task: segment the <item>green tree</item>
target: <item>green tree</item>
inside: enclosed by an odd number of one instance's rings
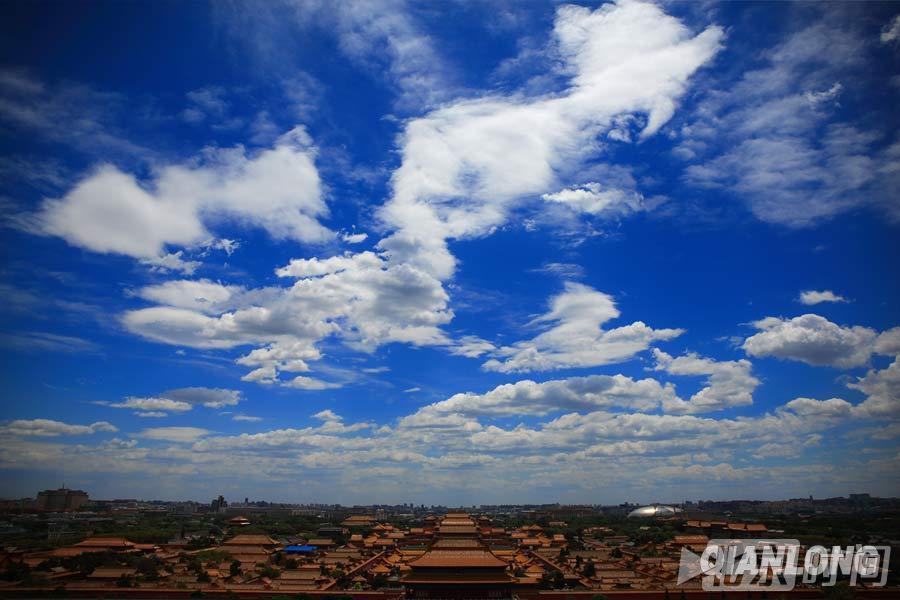
[[[158,575],[159,564],[154,558],[148,557],[140,557],[135,563],[134,565],[137,571],[144,579],[152,581],[158,579],[159,573]]]
[[[241,570],[241,563],[237,560],[233,560],[230,565],[229,570],[230,576],[235,577],[240,575],[242,571]]]
[[[280,570],[271,566],[266,565],[259,569],[260,576],[269,578],[270,579],[277,579],[280,575]]]
[[[555,589],[560,589],[565,587],[565,578],[564,574],[560,571],[555,571],[553,575],[553,584]]]
[[[7,565],[0,578],[6,581],[15,581],[30,582],[31,578],[31,569],[25,562],[15,562],[11,561]]]

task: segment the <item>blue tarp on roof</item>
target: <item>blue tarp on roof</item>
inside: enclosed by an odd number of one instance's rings
[[[319,547],[312,545],[289,545],[284,548],[284,552],[289,553],[306,553],[315,552]]]

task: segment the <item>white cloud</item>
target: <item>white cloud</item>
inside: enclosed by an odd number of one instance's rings
[[[242,399],[242,394],[240,391],[221,388],[191,387],[187,387],[169,390],[161,394],[161,397],[193,405],[201,405],[208,408],[219,408],[227,406],[236,406]]]
[[[850,416],[853,406],[848,402],[839,398],[833,398],[826,400],[819,400],[801,397],[790,401],[784,406],[784,410],[788,410],[801,416],[806,417],[817,417],[840,418]]]
[[[583,377],[540,383],[526,381],[500,386],[483,394],[458,394],[399,419],[395,426],[345,422],[334,410],[324,410],[313,415],[319,425],[222,436],[199,428],[150,428],[135,437],[176,443],[142,446],[117,440],[96,446],[24,440],[0,445],[0,468],[43,468],[64,460],[70,473],[107,473],[171,481],[180,492],[197,481],[202,488],[231,478],[239,469],[261,488],[281,489],[302,471],[304,484],[325,493],[350,478],[380,497],[401,484],[407,494],[441,493],[475,493],[500,499],[513,487],[538,480],[550,488],[578,499],[597,494],[614,482],[630,494],[654,498],[661,486],[690,485],[692,490],[708,490],[719,481],[728,483],[721,491],[734,493],[734,482],[745,482],[750,490],[762,485],[837,486],[876,482],[894,472],[894,463],[858,462],[859,454],[843,459],[820,460],[815,448],[837,425],[869,438],[862,412],[845,400],[797,398],[767,414],[715,419],[691,415],[649,414],[674,394],[673,388],[650,379],[635,381],[621,375]],[[775,466],[754,462],[789,454],[801,463],[789,466]],[[524,416],[554,414],[552,420],[534,425],[523,424]],[[494,420],[497,424],[481,424],[480,417]],[[756,455],[747,455],[747,448],[756,449]]]
[[[187,443],[197,441],[213,432],[202,428],[190,427],[159,427],[157,428],[148,428],[141,431],[137,436],[152,440],[182,443]]]
[[[413,393],[421,391],[421,389],[423,388],[415,386],[417,387],[411,387],[403,390],[404,393]]]
[[[315,344],[334,334],[355,350],[370,351],[390,341],[417,345],[445,345],[450,342],[439,326],[450,321],[453,313],[447,308],[449,298],[438,280],[410,266],[391,264],[375,253],[365,252],[323,259],[297,259],[277,271],[278,276],[296,278],[295,282],[288,288],[263,288],[252,290],[206,281],[175,281],[142,289],[136,294],[160,305],[126,312],[121,319],[128,330],[153,340],[171,344],[203,348],[230,348],[247,345],[257,346],[236,362],[253,369],[244,380],[275,384],[279,371],[309,372],[309,362],[322,358]],[[289,385],[302,389],[323,389],[324,382],[300,377]]]
[[[884,355],[895,356],[900,355],[900,327],[895,327],[881,333],[875,341],[873,349],[876,353]]]
[[[34,419],[30,420],[13,420],[0,427],[0,433],[16,436],[43,436],[48,437],[78,435],[87,435],[99,432],[115,432],[119,430],[110,423],[103,421],[96,422],[89,425],[76,425],[49,419]]]
[[[880,35],[880,41],[884,44],[895,42],[900,39],[900,15],[896,15],[892,19],[883,29]]]
[[[870,370],[865,376],[860,378],[855,383],[848,383],[848,387],[864,393],[868,397],[856,408],[861,415],[881,418],[890,417],[897,418],[900,414],[900,358],[895,357],[887,368],[880,370]]]
[[[353,268],[376,268],[381,266],[381,259],[375,254],[371,252],[365,252],[358,254],[349,253],[339,256],[335,256],[325,259],[315,257],[307,259],[292,259],[287,266],[277,269],[276,274],[281,277],[307,278],[340,272]]]
[[[296,4],[300,10],[301,19],[333,24],[328,30],[337,33],[340,49],[347,55],[393,83],[398,94],[397,103],[400,108],[413,109],[435,105],[444,99],[448,89],[449,72],[434,47],[431,37],[420,29],[402,0],[351,0],[337,3],[318,0],[297,0]]]
[[[806,314],[790,319],[768,317],[752,324],[761,332],[746,339],[742,346],[747,353],[755,357],[772,356],[784,359],[797,360],[814,366],[832,366],[842,368],[858,367],[867,363],[873,351],[877,333],[872,329],[858,326],[844,327],[831,322],[823,317],[813,314]]]
[[[615,188],[605,188],[600,183],[590,182],[579,186],[567,188],[557,192],[541,195],[545,201],[561,204],[579,212],[595,215],[606,213],[624,213],[641,210],[643,206],[643,198],[639,193]]]
[[[225,89],[216,86],[197,89],[187,92],[186,96],[190,105],[182,111],[181,116],[186,122],[194,124],[208,120],[219,121],[226,117],[229,110],[229,104],[225,97]]]
[[[243,399],[240,391],[218,388],[188,387],[169,390],[154,397],[128,397],[124,401],[115,403],[99,401],[94,404],[116,408],[133,410],[137,416],[146,417],[164,417],[170,412],[189,412],[196,405],[201,405],[208,408],[219,408],[236,405]]]
[[[556,412],[618,407],[644,411],[656,409],[664,403],[677,399],[672,385],[662,385],[654,379],[634,380],[624,376],[591,375],[586,377],[576,377],[539,383],[529,380],[523,380],[510,384],[503,384],[483,394],[467,392],[454,395],[446,400],[426,406],[416,413],[417,419],[455,415],[464,415],[469,417],[490,416],[545,415]]]
[[[343,386],[338,383],[329,382],[316,378],[305,376],[297,376],[292,379],[283,383],[283,386],[297,389],[306,390],[322,390],[339,388]]]
[[[232,421],[243,422],[260,422],[264,419],[260,418],[262,417],[240,414],[232,416]]]
[[[143,416],[165,416],[165,411],[172,412],[184,412],[189,411],[193,408],[191,404],[166,398],[148,398],[128,397],[123,402],[115,403],[104,403],[104,405],[116,408],[130,409],[144,412]],[[151,415],[146,413],[157,413]]]
[[[565,290],[551,300],[550,311],[534,320],[533,325],[552,324],[548,329],[532,339],[499,348],[495,353],[498,357],[484,363],[484,368],[491,371],[508,372],[535,371],[597,366],[622,362],[649,348],[653,342],[673,339],[683,333],[682,329],[666,329],[654,330],[641,321],[608,330],[602,329],[602,325],[620,315],[611,296],[584,285],[570,282],[565,284]]]
[[[143,160],[155,160],[154,153],[127,141],[119,125],[126,116],[130,118],[143,107],[124,95],[98,90],[84,84],[65,80],[57,82],[39,80],[27,70],[0,69],[0,119],[4,125],[57,144],[64,144],[89,155],[137,156]],[[57,187],[65,180],[52,173],[54,161],[45,155],[36,169],[43,172],[27,174],[51,184],[52,189]],[[35,167],[29,166],[29,170],[34,171]]]
[[[368,238],[368,234],[361,232],[359,233],[347,233],[342,236],[343,241],[350,244],[356,244],[361,243]]]
[[[477,358],[496,351],[495,345],[476,336],[466,335],[455,340],[448,348],[451,354],[471,358]]]
[[[807,91],[803,94],[806,99],[814,108],[821,104],[835,99],[839,96],[843,89],[843,86],[838,82],[836,82],[828,89],[820,91]]]
[[[157,266],[174,263],[164,250],[169,246],[191,246],[210,238],[206,225],[225,218],[263,228],[275,239],[289,239],[307,242],[322,242],[334,236],[316,220],[329,213],[321,196],[320,181],[314,161],[316,151],[305,131],[299,127],[281,137],[273,148],[249,156],[242,147],[223,151],[210,151],[199,164],[173,165],[160,168],[149,181],[141,182],[109,165],[101,166],[61,198],[46,200],[36,218],[40,232],[61,237],[71,244],[97,252],[122,254],[145,260]]]
[[[324,422],[333,421],[341,421],[342,417],[337,414],[333,411],[329,409],[325,409],[314,414],[312,417],[316,419],[320,420]]]
[[[761,382],[751,374],[752,365],[748,360],[720,361],[701,357],[691,353],[674,358],[670,355],[658,349],[652,350],[656,361],[655,370],[678,376],[690,376],[703,375],[708,376],[706,386],[686,401],[679,398],[670,399],[664,402],[666,412],[687,413],[709,412],[731,407],[746,406],[753,404],[753,392]]]
[[[187,275],[191,275],[203,264],[199,261],[183,260],[183,251],[180,250],[173,253],[169,253],[162,256],[151,258],[144,258],[140,259],[141,264],[150,266],[153,271],[165,273],[170,272],[179,272]]]
[[[219,239],[213,240],[206,243],[205,246],[211,249],[220,250],[226,253],[227,256],[230,256],[241,247],[240,241],[224,238]]]
[[[848,302],[848,300],[842,296],[836,294],[829,290],[818,291],[812,290],[800,292],[799,301],[805,305],[814,305],[825,302],[831,302],[835,303],[840,302]]]
[[[0,333],[0,345],[28,351],[79,353],[97,353],[101,348],[93,342],[79,337],[62,335],[45,332],[20,332],[18,333]]]
[[[594,11],[571,5],[558,8],[553,37],[571,86],[562,94],[531,98],[519,95],[483,97],[445,105],[423,117],[409,121],[400,140],[402,164],[393,176],[393,196],[378,214],[396,232],[379,243],[394,260],[412,264],[443,280],[451,276],[456,262],[446,247],[446,240],[483,236],[504,223],[510,210],[519,203],[559,188],[561,176],[573,172],[584,160],[597,152],[595,136],[618,125],[621,114],[643,114],[641,137],[652,135],[671,117],[691,75],[717,52],[724,32],[713,26],[695,36],[680,22],[654,5],[638,1],[604,5]]]
[[[697,107],[694,118],[682,130],[682,141],[674,153],[692,163],[686,169],[686,179],[695,185],[718,189],[741,198],[758,219],[793,227],[808,226],[859,206],[881,204],[895,219],[900,215],[892,190],[897,188],[898,156],[892,133],[882,128],[863,128],[847,118],[833,118],[841,90],[856,84],[859,73],[867,71],[869,42],[839,5],[821,4],[818,8],[820,14],[777,46],[759,55],[763,66],[743,73],[738,81],[722,81],[720,89],[710,89]]]
[[[543,264],[540,268],[532,269],[533,272],[538,272],[547,274],[557,276],[565,280],[572,280],[584,277],[584,268],[580,265],[572,263],[548,262]]]
[[[222,312],[240,305],[245,299],[245,290],[239,286],[225,285],[207,280],[174,280],[141,288],[135,295],[149,301],[173,307],[189,309],[204,313],[211,313]]]

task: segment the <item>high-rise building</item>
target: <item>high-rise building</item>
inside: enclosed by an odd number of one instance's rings
[[[64,487],[54,490],[47,490],[39,492],[34,506],[38,510],[51,511],[76,510],[88,502],[89,497],[86,492],[79,490],[73,490]]]
[[[222,495],[220,495],[211,502],[211,512],[224,512],[228,505],[227,501],[226,501]]]

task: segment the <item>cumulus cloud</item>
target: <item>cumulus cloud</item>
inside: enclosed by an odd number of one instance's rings
[[[222,312],[240,305],[240,297],[246,292],[242,287],[233,285],[225,285],[205,279],[198,280],[171,280],[161,284],[146,286],[138,290],[135,295],[148,301],[173,307],[193,310],[204,313],[211,313]]]
[[[655,330],[640,321],[627,325],[607,330],[602,329],[602,325],[620,315],[611,296],[584,285],[569,282],[562,293],[552,298],[549,311],[533,320],[533,324],[540,326],[550,324],[549,328],[532,339],[499,348],[495,353],[499,358],[490,359],[483,365],[486,370],[505,372],[537,371],[605,365],[624,361],[649,348],[652,343],[672,339],[684,332],[680,329],[665,329]]]
[[[279,371],[307,372],[310,362],[322,358],[316,344],[330,335],[339,336],[349,347],[368,352],[386,343],[399,342],[422,346],[448,344],[450,340],[441,329],[454,315],[448,308],[449,298],[440,281],[411,266],[391,264],[375,252],[363,252],[324,259],[297,259],[276,271],[279,277],[297,280],[289,287],[249,289],[207,281],[173,281],[139,290],[136,295],[159,304],[155,306],[125,312],[121,320],[128,330],[158,342],[202,348],[230,348],[242,346],[257,346],[236,361],[252,369],[244,380],[270,384],[277,382]],[[324,389],[338,385],[299,375],[287,385],[301,389]]]
[[[805,305],[814,305],[825,302],[834,303],[847,302],[848,300],[842,296],[836,294],[829,290],[817,291],[811,290],[801,292],[799,299],[800,302]]]
[[[127,409],[134,411],[137,416],[146,417],[165,417],[171,412],[181,413],[191,411],[195,405],[200,405],[210,408],[219,408],[236,405],[243,399],[240,391],[218,388],[188,387],[165,391],[154,397],[129,397],[120,402],[111,402],[99,401],[94,403],[112,408]]]
[[[446,400],[424,407],[417,414],[420,419],[430,415],[436,417],[455,414],[478,417],[485,416],[547,415],[554,412],[584,410],[617,407],[646,411],[656,409],[662,404],[677,399],[672,385],[663,385],[653,379],[634,380],[623,375],[607,376],[602,374],[536,383],[530,380],[522,380],[515,383],[501,385],[484,394],[468,393],[455,394]]]
[[[679,398],[666,399],[663,406],[667,412],[684,413],[695,413],[713,411],[731,407],[752,405],[753,401],[753,392],[761,382],[751,374],[752,365],[748,360],[726,361],[718,361],[689,353],[676,358],[658,349],[654,349],[653,353],[656,361],[655,370],[678,376],[707,376],[706,386],[686,401]]]
[[[848,368],[861,366],[867,363],[873,351],[878,334],[875,330],[861,326],[845,327],[831,322],[825,318],[814,314],[806,314],[790,319],[770,317],[752,323],[760,332],[746,339],[742,346],[747,353],[755,357],[772,356],[783,359],[797,360],[815,366],[831,366],[841,368]]]
[[[190,246],[211,238],[206,225],[224,219],[263,228],[275,239],[289,239],[307,242],[324,242],[334,235],[317,221],[329,213],[322,198],[319,176],[314,163],[316,149],[303,128],[298,127],[279,138],[274,147],[249,156],[242,146],[231,150],[213,151],[191,164],[162,166],[148,181],[140,181],[110,165],[100,166],[61,198],[44,200],[42,210],[35,216],[37,230],[45,234],[61,237],[72,245],[97,252],[122,254],[144,260],[157,267],[177,266],[184,271],[185,265],[178,254],[174,260],[165,250],[170,246]]]
[[[117,443],[106,446],[58,445],[21,440],[0,450],[0,466],[44,466],[65,456],[72,472],[164,474],[185,483],[202,475],[204,482],[229,479],[237,468],[248,472],[255,483],[279,486],[296,479],[298,469],[310,474],[310,483],[325,492],[347,477],[374,486],[389,473],[392,487],[399,481],[418,492],[459,490],[459,481],[478,478],[477,493],[501,495],[512,485],[539,478],[555,488],[566,486],[575,493],[591,494],[611,482],[652,495],[660,486],[688,481],[708,489],[711,480],[791,483],[802,477],[804,486],[838,479],[854,472],[849,465],[805,460],[795,468],[750,463],[724,470],[721,466],[748,459],[747,448],[756,449],[755,460],[787,454],[798,458],[836,427],[865,415],[844,399],[797,398],[769,413],[752,416],[714,419],[695,415],[648,414],[674,395],[673,388],[650,379],[635,381],[623,376],[593,376],[540,383],[526,381],[500,386],[483,394],[465,393],[422,408],[390,425],[376,426],[370,423],[348,423],[331,409],[314,414],[317,425],[224,436],[199,428],[147,428],[137,438],[170,443],[139,447]],[[860,472],[885,478],[894,467],[871,462]],[[533,425],[522,422],[525,415],[554,415],[551,420]],[[481,423],[483,417],[498,424]]]
[[[637,192],[612,188],[606,189],[600,183],[590,182],[579,186],[567,188],[554,193],[545,194],[541,195],[545,201],[560,204],[579,212],[595,215],[606,213],[624,213],[641,210],[643,205],[643,197]]]
[[[608,3],[595,10],[569,5],[558,8],[554,29],[554,42],[571,84],[562,94],[537,97],[495,95],[454,102],[408,122],[400,139],[402,164],[392,177],[393,196],[380,212],[381,219],[396,232],[379,243],[394,260],[411,263],[444,280],[452,274],[456,261],[446,248],[447,239],[463,239],[486,235],[505,221],[511,209],[524,200],[561,188],[559,181],[597,151],[596,136],[619,125],[622,114],[640,115],[640,137],[652,135],[671,118],[690,77],[718,51],[723,34],[719,27],[710,27],[696,36],[685,26],[653,4],[638,2]]]
[[[235,390],[220,388],[194,387],[187,387],[169,390],[161,394],[161,397],[193,405],[200,405],[210,408],[220,408],[228,406],[236,406],[242,399],[242,392]]]
[[[87,435],[99,432],[115,432],[119,430],[110,423],[103,421],[96,422],[89,425],[77,425],[49,419],[34,419],[30,420],[13,420],[0,427],[0,433],[16,436],[41,436],[48,437],[82,435]]]
[[[887,368],[879,370],[871,370],[863,377],[852,383],[848,383],[848,387],[864,393],[868,397],[856,408],[860,414],[873,417],[900,417],[900,358],[895,358]]]
[[[881,333],[875,341],[873,348],[876,353],[884,355],[895,356],[900,355],[900,327],[895,327]]]
[[[820,417],[839,418],[849,416],[853,410],[853,406],[848,402],[839,398],[833,398],[826,400],[819,400],[801,397],[790,401],[784,406],[782,410],[787,410],[804,417]]]

